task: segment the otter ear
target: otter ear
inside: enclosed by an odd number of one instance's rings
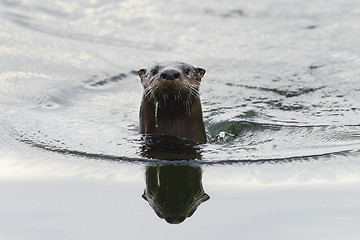
[[[140,69],[138,72],[138,73],[141,79],[146,73],[146,69]]]
[[[147,201],[148,201],[147,197],[145,193],[145,190],[142,196],[142,198],[146,200]]]
[[[202,68],[195,68],[197,75],[199,78],[200,79],[203,77],[206,72],[206,70]]]

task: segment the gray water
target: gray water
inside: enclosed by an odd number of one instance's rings
[[[242,2],[238,1],[185,1],[35,1],[0,1],[0,193],[0,239],[150,239],[170,237],[174,239],[358,239],[360,235],[357,224],[360,219],[360,77],[360,1],[283,1],[279,0]],[[137,70],[159,62],[172,60],[185,62],[207,69],[200,88],[208,143],[199,147],[193,160],[170,160],[152,158],[143,154],[141,137],[138,133],[138,113],[142,92]],[[168,224],[164,219],[183,222],[176,225]]]

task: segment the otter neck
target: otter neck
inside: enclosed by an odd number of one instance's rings
[[[140,112],[140,132],[144,134],[163,134],[175,136],[188,139],[200,143],[206,143],[206,138],[202,115],[201,103],[199,97],[188,96],[185,100],[169,96],[170,97],[159,100],[152,98],[143,97]]]

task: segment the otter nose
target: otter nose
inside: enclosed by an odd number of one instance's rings
[[[179,72],[176,70],[172,69],[168,69],[168,70],[163,71],[160,76],[161,76],[161,79],[166,80],[176,80],[180,78],[180,72]]]

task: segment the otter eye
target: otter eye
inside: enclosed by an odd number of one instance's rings
[[[190,74],[190,69],[189,68],[185,68],[184,71],[185,74],[188,75]]]
[[[151,72],[154,76],[155,75],[158,73],[158,69],[155,68],[151,70]]]

